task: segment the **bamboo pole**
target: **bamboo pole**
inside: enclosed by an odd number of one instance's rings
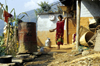
[[[66,23],[66,33],[67,45],[68,43],[68,13],[67,11]]]
[[[79,37],[80,31],[79,33],[80,29],[80,14],[81,4],[81,0],[78,0],[77,7],[77,19],[76,23],[77,21],[77,26],[76,31],[77,29],[76,33],[77,37],[76,35],[76,50],[78,50],[79,44]]]
[[[11,21],[10,17],[9,20],[7,24],[7,42],[6,43],[8,48],[9,44],[8,46],[9,42],[10,32],[10,19]],[[8,51],[7,52],[8,54]]]
[[[15,23],[15,27],[14,27],[14,43],[16,44],[17,43],[17,27]],[[15,22],[16,23],[16,22]]]

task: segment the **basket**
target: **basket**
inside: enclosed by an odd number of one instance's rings
[[[90,31],[90,30],[82,26],[80,26],[80,36],[81,38],[83,34],[89,31]]]
[[[88,42],[92,37],[94,34],[93,32],[89,31],[85,33],[84,34],[80,39],[80,44],[85,46],[89,46],[88,43]]]

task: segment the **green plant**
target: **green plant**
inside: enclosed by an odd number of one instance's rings
[[[18,40],[17,40],[17,34],[19,33],[17,32],[18,26],[17,25],[20,24],[18,23],[20,19],[21,20],[23,17],[25,17],[26,14],[29,17],[27,13],[23,12],[19,14],[18,16],[16,15],[15,9],[13,8],[10,13],[12,13],[14,11],[14,19],[11,19],[12,22],[15,22],[15,25],[13,29],[13,33],[14,35],[13,36],[14,38],[12,38],[12,43],[11,44],[13,45],[13,48],[11,48],[12,50],[11,50],[11,54],[16,55],[16,53],[18,51],[17,42]],[[22,17],[19,18],[20,15],[22,15]],[[22,14],[25,14],[25,15],[22,15]],[[29,19],[29,21],[31,20]]]
[[[16,45],[17,44],[17,25],[18,25],[18,21],[21,20],[22,18],[25,17],[26,14],[29,17],[27,13],[24,12],[20,13],[17,17],[16,13],[14,8],[11,10],[10,15],[14,11],[14,18],[9,18],[10,22],[7,23],[8,29],[7,29],[7,43],[6,44],[7,44],[7,47],[5,52],[7,51],[7,54],[9,54],[8,52],[10,52],[11,50],[12,54],[16,53],[15,51],[17,50]],[[10,26],[12,26],[10,25],[11,22],[15,22],[15,26],[13,27],[13,29],[12,29],[13,31],[12,30],[13,34],[10,35]],[[6,5],[6,7],[4,8],[3,5],[0,3],[0,4],[3,7],[3,10],[6,10],[8,12],[8,6]],[[2,45],[4,43],[4,40],[3,39],[0,39],[2,41],[0,43]],[[1,46],[0,46],[0,53],[5,47],[3,47],[1,48]],[[22,17],[19,18],[20,15],[22,15]],[[12,44],[9,47],[8,44]],[[3,18],[2,20],[4,20]],[[11,38],[13,36],[13,38]],[[10,38],[12,39],[10,40]],[[30,22],[30,19],[29,19]],[[10,50],[9,50],[10,47]],[[23,14],[23,15],[22,14]],[[11,43],[10,42],[11,42]],[[4,53],[4,52],[3,53]]]
[[[39,4],[38,2],[38,4],[42,9],[44,11],[49,11],[51,9],[51,5],[48,4],[48,2],[44,2],[46,1],[42,2]]]
[[[14,19],[12,19],[12,23],[13,22],[15,21],[15,25],[18,25],[18,20],[20,20],[25,17],[26,14],[28,17],[29,17],[27,13],[25,12],[20,13],[18,16],[17,16],[14,8],[13,8],[10,13],[12,13],[14,10]],[[21,16],[23,13],[23,16],[19,18],[20,14]],[[30,17],[29,20],[30,22]]]
[[[44,10],[37,8],[39,9],[34,10],[37,17],[38,13],[42,13],[43,11]]]
[[[35,10],[34,10],[37,17],[37,14],[45,12],[51,12],[51,6],[54,4],[49,5],[48,2],[44,2],[46,1],[40,3],[36,3],[42,8],[39,8]]]
[[[4,38],[3,33],[1,37],[0,35],[0,56],[5,55],[7,53],[5,52],[4,52],[6,48],[4,45],[5,41],[4,43]]]

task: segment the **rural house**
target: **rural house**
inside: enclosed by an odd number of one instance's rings
[[[65,21],[64,32],[64,45],[65,43],[64,47],[66,44],[72,44],[72,35],[76,33],[76,18],[73,18],[71,14],[68,13],[68,17],[66,12],[64,15],[63,14],[63,12],[57,13],[53,12],[55,13],[44,13],[38,14],[37,27],[38,25],[37,30],[37,36],[39,40],[41,43],[42,44],[44,45],[45,44],[45,40],[46,40],[48,36],[51,40],[51,45],[56,45],[55,39],[56,33],[57,32],[54,32],[50,33],[49,30],[55,28],[56,28],[56,23],[58,19],[58,17],[56,17],[60,14],[62,14],[65,18],[66,15],[68,18],[68,19],[69,20]],[[89,28],[89,19],[95,18],[99,18],[100,16],[100,12],[99,14],[100,10],[100,7],[99,9],[100,5],[100,2],[99,1],[95,1],[89,0],[91,1],[82,0],[81,2],[81,6],[80,21],[80,26],[83,26],[87,28],[88,30]],[[56,6],[57,9],[57,5],[55,5],[51,7],[54,8],[52,7]],[[75,6],[76,8],[77,11],[77,6]],[[51,15],[52,17],[53,18],[50,17]],[[77,5],[77,0],[76,3]],[[58,4],[60,3],[59,1]],[[49,20],[52,19],[54,20]],[[61,4],[60,6],[62,6]]]

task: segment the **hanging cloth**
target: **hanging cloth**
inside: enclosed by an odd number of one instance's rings
[[[10,17],[11,19],[12,15],[8,13],[8,12],[4,10],[4,15],[3,13],[4,19],[4,20],[7,24],[8,22],[8,18]]]

